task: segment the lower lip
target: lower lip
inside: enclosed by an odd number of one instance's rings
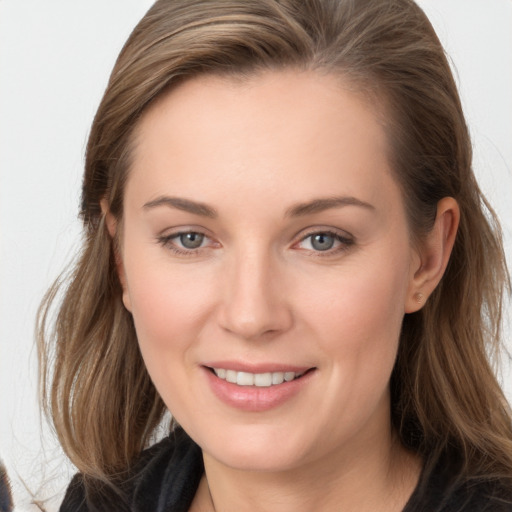
[[[301,377],[289,382],[284,382],[281,384],[267,387],[245,386],[240,386],[219,378],[209,368],[204,368],[207,380],[211,389],[218,399],[231,407],[245,411],[254,412],[261,412],[270,410],[279,406],[291,399],[300,392],[303,387],[306,386],[315,372],[309,371]]]

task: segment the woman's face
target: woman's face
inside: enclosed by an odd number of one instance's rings
[[[138,128],[133,165],[126,185],[120,268],[126,307],[132,312],[143,357],[155,385],[172,414],[211,459],[231,467],[271,471],[289,469],[335,457],[356,457],[390,438],[390,404],[388,385],[395,359],[402,319],[411,299],[411,284],[420,260],[411,247],[402,198],[388,165],[386,136],[372,108],[330,76],[289,71],[263,73],[245,81],[203,76],[186,82],[155,103],[143,117]]]

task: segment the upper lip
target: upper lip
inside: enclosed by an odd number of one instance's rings
[[[315,367],[310,366],[294,365],[274,362],[260,363],[255,363],[235,361],[214,361],[202,363],[202,366],[210,368],[220,368],[228,370],[232,370],[240,372],[244,372],[256,374],[280,372],[288,372],[303,373]]]

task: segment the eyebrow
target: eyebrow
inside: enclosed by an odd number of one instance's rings
[[[368,203],[351,196],[337,196],[333,197],[319,198],[303,203],[297,204],[287,209],[285,216],[290,217],[298,217],[321,212],[329,209],[350,206],[355,206],[364,208],[372,211],[376,210],[374,206]]]
[[[294,205],[286,210],[285,217],[298,217],[322,212],[329,209],[347,206],[356,206],[371,210],[375,210],[374,206],[368,203],[351,196],[336,197],[318,198],[307,202]],[[144,209],[151,209],[163,206],[175,208],[193,214],[210,218],[215,218],[219,215],[215,209],[203,203],[182,198],[167,196],[162,196],[144,204]]]
[[[205,204],[187,199],[167,196],[162,196],[144,204],[144,209],[151,209],[162,206],[172,207],[186,212],[201,216],[212,218],[216,218],[218,215],[216,210]]]

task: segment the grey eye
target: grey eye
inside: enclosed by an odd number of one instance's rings
[[[179,235],[179,240],[181,244],[184,248],[190,249],[194,249],[199,248],[202,244],[204,240],[205,236],[203,234],[195,232],[184,233]]]
[[[325,251],[330,249],[334,246],[335,240],[333,236],[326,233],[319,233],[317,234],[311,235],[310,239],[311,241],[311,245],[314,250],[321,251]]]

